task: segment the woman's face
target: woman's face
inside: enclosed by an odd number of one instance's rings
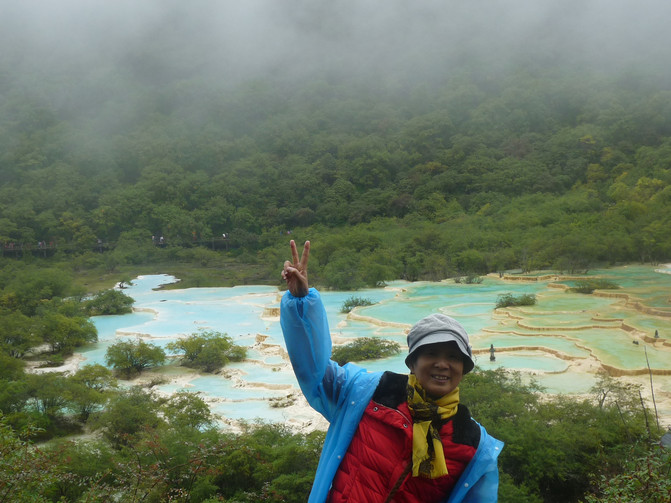
[[[428,344],[417,349],[418,354],[411,367],[411,371],[416,377],[422,387],[432,399],[438,399],[457,388],[463,376],[463,357],[455,342],[443,342],[445,343]]]

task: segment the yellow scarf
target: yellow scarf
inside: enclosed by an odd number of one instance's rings
[[[412,475],[434,479],[448,474],[441,440],[439,431],[442,420],[446,420],[456,414],[459,402],[459,392],[458,388],[436,401],[426,397],[426,393],[417,380],[415,374],[410,374],[408,381],[408,403],[413,419],[413,436]]]

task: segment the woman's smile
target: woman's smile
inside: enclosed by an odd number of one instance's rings
[[[463,356],[455,342],[444,342],[442,343],[430,344],[423,346],[417,350],[418,354],[412,365],[411,370],[415,375],[419,383],[431,398],[437,399],[451,392],[457,388],[463,376]]]

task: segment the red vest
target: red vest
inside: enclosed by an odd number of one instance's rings
[[[443,501],[452,489],[475,453],[477,447],[453,442],[454,424],[451,418],[440,430],[449,475],[435,479],[428,479],[421,477],[413,477],[408,468],[412,458],[412,439],[413,423],[407,403],[403,402],[395,407],[387,407],[372,400],[366,409],[347,452],[336,473],[328,499],[329,503],[349,502],[354,503],[384,503],[399,479],[404,479],[392,501],[399,503],[429,503]]]

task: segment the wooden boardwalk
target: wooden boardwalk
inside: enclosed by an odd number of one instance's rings
[[[88,246],[77,245],[70,243],[61,244],[53,241],[51,242],[39,242],[35,244],[29,244],[21,242],[9,242],[0,244],[0,255],[4,257],[11,257],[18,258],[23,257],[29,254],[38,257],[46,258],[52,256],[59,251],[69,254],[88,251],[100,253],[104,253],[113,250],[116,246],[116,242],[105,242],[101,241]],[[165,248],[171,246],[175,246],[183,248],[198,247],[205,247],[214,250],[222,250],[226,251],[230,248],[237,248],[239,245],[229,238],[217,237],[218,238],[203,239],[173,243],[166,241],[153,240],[152,245],[158,248]]]

